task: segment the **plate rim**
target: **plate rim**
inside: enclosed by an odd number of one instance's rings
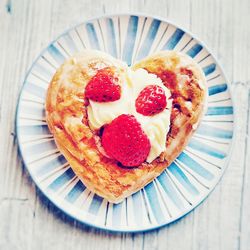
[[[215,56],[204,42],[198,38],[191,32],[180,25],[168,19],[161,16],[155,15],[150,14],[142,12],[123,12],[119,13],[112,13],[99,15],[92,18],[86,19],[73,25],[66,29],[59,35],[54,39],[46,44],[46,45],[32,62],[24,76],[17,100],[15,116],[15,131],[18,147],[18,154],[24,164],[25,168],[36,186],[41,192],[53,205],[64,213],[69,217],[74,220],[75,220],[81,224],[86,225],[90,227],[112,233],[135,233],[146,232],[154,230],[159,229],[174,222],[176,222],[187,215],[202,204],[214,190],[215,188],[220,182],[225,172],[228,167],[232,154],[236,139],[236,131],[237,123],[235,105],[234,97],[232,94],[232,86],[228,79],[226,75],[223,67],[219,60]],[[219,68],[221,72],[223,77],[226,81],[232,104],[233,110],[233,125],[232,136],[231,140],[229,144],[228,154],[225,161],[221,174],[218,179],[214,186],[212,186],[210,190],[202,199],[195,203],[194,203],[192,207],[185,210],[178,216],[169,220],[166,222],[150,227],[146,227],[138,229],[129,229],[123,228],[117,229],[112,226],[103,226],[85,221],[68,212],[63,203],[58,202],[58,205],[53,199],[52,201],[53,195],[49,194],[42,188],[37,180],[30,171],[23,152],[20,141],[19,126],[18,118],[19,114],[19,109],[23,91],[26,84],[27,79],[34,66],[50,45],[56,42],[61,37],[69,32],[73,29],[81,25],[97,20],[104,18],[115,17],[120,16],[136,16],[140,17],[156,19],[180,29],[193,38],[207,50],[216,64]]]

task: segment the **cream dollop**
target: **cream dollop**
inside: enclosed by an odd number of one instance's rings
[[[141,125],[143,130],[148,137],[151,144],[151,148],[148,156],[146,160],[150,163],[162,153],[166,148],[166,137],[169,130],[170,124],[170,119],[172,104],[172,100],[169,99],[171,95],[170,91],[164,86],[160,78],[153,74],[148,73],[145,69],[139,69],[135,71],[129,69],[125,80],[121,86],[122,91],[121,94],[121,98],[118,100],[113,102],[101,103],[95,102],[90,100],[90,103],[87,109],[89,122],[91,129],[98,129],[105,124],[107,124],[117,117],[122,114],[130,114],[134,115],[137,120]],[[151,116],[145,116],[141,114],[137,113],[135,106],[136,99],[141,91],[148,85],[157,85],[163,88],[165,92],[166,97],[167,101],[167,107],[163,111],[158,114]]]

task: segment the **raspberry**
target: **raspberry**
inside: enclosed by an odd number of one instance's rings
[[[99,70],[95,76],[93,76],[87,85],[85,91],[85,97],[88,98],[93,101],[100,102],[112,102],[117,100],[120,99],[121,93],[121,88],[117,83],[118,79],[114,76],[112,71],[108,68],[104,68],[104,69]]]
[[[118,161],[124,166],[129,167],[134,167],[139,165],[145,161],[149,153],[151,145],[149,139],[143,131],[141,126],[133,115],[127,115],[123,114],[114,119],[111,123],[105,126],[102,137],[102,145],[107,154]]]
[[[164,90],[160,86],[154,85],[150,85],[146,87],[139,93],[135,103],[136,109],[137,112],[144,115],[145,116],[151,116],[159,113],[165,109],[167,104],[166,97]]]

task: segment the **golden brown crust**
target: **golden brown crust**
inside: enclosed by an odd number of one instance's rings
[[[66,61],[57,71],[52,80],[48,90],[46,102],[46,118],[50,129],[53,134],[58,147],[69,162],[75,173],[88,188],[111,202],[118,203],[126,197],[140,189],[156,177],[176,158],[186,145],[190,137],[201,117],[204,107],[206,96],[206,85],[204,75],[197,65],[188,57],[175,52],[161,52],[148,58],[133,66],[134,69],[141,67],[160,76],[164,70],[171,70],[177,73],[183,65],[193,72],[193,77],[188,80],[194,82],[191,84],[183,83],[183,87],[177,91],[174,87],[168,86],[172,92],[180,93],[177,96],[173,95],[173,103],[179,108],[176,112],[173,110],[171,117],[171,128],[166,140],[167,149],[157,158],[150,164],[144,163],[140,166],[136,168],[125,168],[118,166],[116,161],[108,158],[101,154],[97,145],[98,135],[89,128],[87,118],[86,105],[86,101],[84,97],[84,90],[87,83],[97,70],[104,67],[113,67],[120,78],[122,82],[126,69],[125,65],[112,57],[100,52],[94,51],[84,51],[84,52]],[[194,97],[190,101],[190,96]],[[189,102],[188,106],[185,102]]]

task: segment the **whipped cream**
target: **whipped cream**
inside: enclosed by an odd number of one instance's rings
[[[112,102],[101,103],[95,102],[90,100],[90,103],[87,109],[89,122],[91,129],[98,129],[105,124],[109,123],[118,116],[122,114],[130,114],[134,115],[138,122],[140,123],[143,130],[148,137],[151,144],[151,148],[148,156],[146,161],[150,163],[162,153],[166,148],[166,137],[169,130],[170,124],[170,119],[172,104],[172,100],[169,100],[171,94],[169,90],[164,86],[160,78],[153,74],[148,73],[145,69],[139,69],[135,71],[128,69],[128,72],[125,81],[122,82],[121,88],[122,90],[120,99],[116,101]],[[165,92],[166,97],[167,101],[167,107],[161,112],[155,115],[151,116],[145,116],[141,114],[137,113],[136,109],[135,104],[136,99],[141,91],[148,85],[157,85],[161,87]]]

